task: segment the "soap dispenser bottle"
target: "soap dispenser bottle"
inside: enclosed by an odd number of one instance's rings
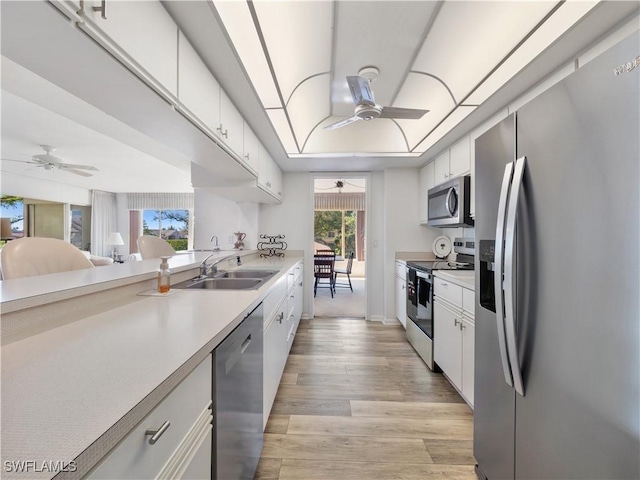
[[[170,273],[169,266],[167,262],[170,257],[168,256],[162,256],[161,259],[161,263],[159,268],[157,277],[158,283],[157,289],[159,293],[168,293],[170,289]]]

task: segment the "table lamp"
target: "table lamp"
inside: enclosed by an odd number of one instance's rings
[[[118,245],[124,245],[124,242],[119,232],[111,232],[108,237],[107,241],[107,245],[112,245],[113,247],[112,257],[114,261],[117,261],[118,255]]]

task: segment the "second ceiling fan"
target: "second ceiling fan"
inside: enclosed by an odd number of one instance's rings
[[[370,121],[377,118],[398,119],[419,119],[430,110],[428,110],[381,106],[375,103],[374,95],[370,87],[370,83],[378,78],[379,72],[376,67],[364,67],[359,71],[357,76],[346,76],[347,80],[352,96],[355,107],[354,115],[325,126],[324,129],[331,130],[339,128],[360,120]]]

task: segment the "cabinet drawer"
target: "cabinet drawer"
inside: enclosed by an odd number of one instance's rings
[[[464,311],[474,316],[475,312],[475,292],[471,290],[463,288],[462,293],[462,306]]]
[[[434,294],[462,308],[462,293],[463,287],[454,284],[446,280],[435,277],[434,282]]]
[[[212,360],[209,356],[193,371],[127,435],[123,441],[113,450],[106,457],[88,477],[97,479],[116,478],[142,479],[155,478],[175,450],[197,420],[203,410],[212,400]],[[160,428],[167,421],[171,424],[152,446],[149,442],[150,436],[144,434],[147,430]]]
[[[396,261],[396,275],[404,280],[406,280],[406,262],[402,262]]]
[[[287,291],[287,279],[288,275],[284,275],[271,287],[267,296],[263,301],[265,326],[266,328],[274,314],[280,314],[276,310],[286,295]]]

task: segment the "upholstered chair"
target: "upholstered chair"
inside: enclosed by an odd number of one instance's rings
[[[143,235],[138,238],[137,241],[139,252],[143,260],[154,258],[159,258],[162,256],[172,256],[176,254],[175,250],[171,246],[168,242],[161,238],[155,236]]]
[[[39,237],[26,237],[13,240],[7,243],[0,251],[2,267],[3,280],[27,277],[85,269],[94,267],[93,263],[75,246],[63,240]]]

